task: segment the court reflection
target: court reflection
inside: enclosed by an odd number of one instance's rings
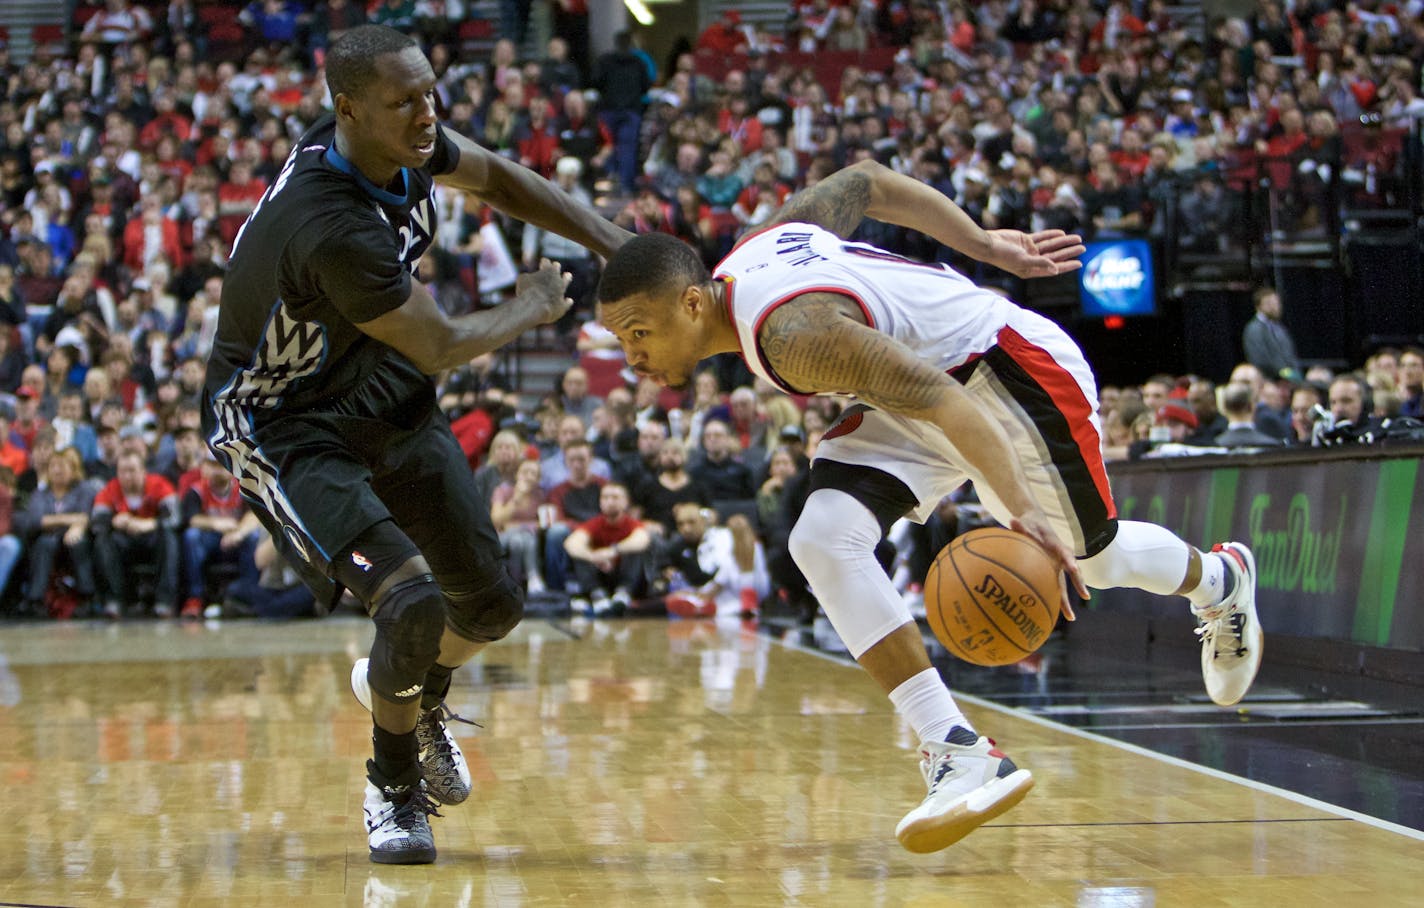
[[[735,624],[638,620],[575,625],[531,620],[457,675],[449,705],[485,727],[455,727],[475,781],[476,795],[434,821],[440,861],[423,868],[381,868],[368,863],[359,803],[371,721],[346,688],[349,666],[371,639],[366,621],[340,618],[301,624],[177,628],[152,625],[14,627],[0,639],[0,777],[7,783],[9,822],[0,827],[0,902],[71,905],[541,905],[972,905],[1009,899],[1032,905],[1107,904],[1126,892],[1143,904],[1216,899],[1215,874],[1225,862],[1251,896],[1345,891],[1391,905],[1388,881],[1418,857],[1385,833],[1009,717],[970,710],[1039,775],[1039,789],[1016,810],[941,855],[911,856],[893,842],[893,824],[923,794],[910,734],[865,675]],[[1035,673],[1025,673],[1023,693],[1038,695]],[[1193,848],[1183,849],[1183,823],[1191,825]]]

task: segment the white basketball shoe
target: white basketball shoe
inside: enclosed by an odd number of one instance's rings
[[[1201,638],[1201,663],[1206,689],[1212,701],[1221,706],[1229,706],[1238,703],[1251,686],[1261,663],[1263,648],[1263,637],[1255,606],[1257,573],[1253,555],[1248,547],[1241,543],[1230,542],[1215,545],[1212,551],[1222,557],[1234,580],[1232,592],[1225,600],[1213,606],[1192,610],[1201,622],[1195,632]]]
[[[983,824],[1017,805],[1033,787],[1034,781],[1030,771],[1020,769],[988,739],[957,725],[943,742],[921,742],[921,770],[928,786],[928,794],[922,803],[903,818],[896,828],[896,835],[901,844],[911,852],[928,853],[950,846]]]

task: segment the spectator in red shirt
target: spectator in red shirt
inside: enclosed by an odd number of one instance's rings
[[[36,434],[47,425],[47,421],[39,414],[40,401],[43,394],[27,381],[16,390],[15,416],[10,425],[11,432],[18,437],[23,446],[28,450],[33,449]]]
[[[741,14],[736,10],[724,10],[722,17],[709,25],[698,37],[696,44],[697,49],[710,51],[720,58],[732,56],[745,49],[747,39],[741,28]]]
[[[175,489],[163,476],[147,473],[143,456],[126,450],[119,456],[116,476],[95,497],[91,520],[94,536],[95,559],[104,601],[103,612],[109,618],[120,618],[126,605],[134,605],[137,592],[132,583],[134,565],[146,562],[156,570],[152,604],[153,614],[158,617],[171,617],[176,596],[179,552],[176,534],[178,511]]]
[[[155,115],[139,132],[138,145],[144,151],[153,151],[163,136],[168,135],[180,143],[188,141],[192,135],[192,121],[176,110],[176,96],[169,90],[162,90],[155,93],[153,98]]]
[[[19,437],[11,434],[11,424],[14,418],[14,412],[9,406],[0,404],[0,467],[9,468],[16,478],[28,470],[29,460],[27,449],[17,442]]]
[[[516,143],[520,163],[547,178],[552,178],[555,164],[560,154],[560,143],[559,134],[551,121],[549,105],[544,98],[535,98],[529,105],[528,122],[518,129]]]
[[[1141,133],[1134,129],[1125,129],[1122,134],[1120,149],[1111,152],[1110,156],[1124,182],[1134,182],[1140,179],[1148,166],[1150,158]]]
[[[777,179],[773,164],[764,161],[756,165],[752,181],[742,192],[732,207],[732,213],[743,227],[756,227],[767,221],[782,205],[790,195],[790,189]]]
[[[240,158],[232,162],[227,180],[221,183],[218,188],[219,212],[219,230],[225,241],[230,245],[241,226],[257,205],[266,189],[266,183],[254,175],[251,162]]]
[[[599,491],[605,479],[592,473],[593,461],[592,447],[587,440],[578,437],[560,446],[568,477],[548,492],[548,503],[557,507],[557,519],[547,530],[545,542],[546,568],[544,578],[550,589],[563,590],[569,579],[569,565],[564,543],[575,528],[598,514],[601,497]]]
[[[1280,130],[1268,140],[1257,143],[1257,151],[1267,159],[1266,166],[1275,187],[1289,187],[1294,166],[1294,156],[1310,140],[1304,128],[1305,122],[1303,114],[1298,109],[1289,109],[1280,113]]]
[[[243,519],[247,511],[238,486],[231,475],[209,452],[202,462],[200,476],[183,495],[181,507],[182,545],[187,595],[180,613],[185,620],[202,618],[205,602],[205,571],[215,563],[239,564],[245,551],[249,559],[257,541],[251,523],[244,524]]]
[[[161,201],[157,195],[149,194],[140,199],[139,216],[128,220],[123,233],[124,264],[136,273],[142,273],[154,261],[163,257],[175,270],[182,267],[184,261],[177,222],[163,214]]]
[[[641,592],[644,576],[644,554],[651,545],[651,537],[638,520],[629,513],[629,493],[621,483],[609,482],[601,486],[599,503],[600,513],[577,527],[563,545],[570,559],[580,591],[592,598],[592,614],[596,616],[627,610],[633,596]],[[574,611],[587,610],[588,604],[575,601]]]

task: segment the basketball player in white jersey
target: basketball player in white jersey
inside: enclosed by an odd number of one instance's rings
[[[1076,589],[1126,587],[1186,597],[1199,620],[1205,685],[1215,703],[1233,705],[1246,693],[1259,665],[1263,640],[1255,612],[1255,565],[1246,546],[1228,542],[1203,553],[1157,525],[1117,519],[1102,460],[1095,383],[1079,349],[1057,325],[977,286],[946,266],[921,264],[845,239],[866,216],[920,230],[952,248],[1023,277],[1061,274],[1079,268],[1080,238],[1052,232],[984,231],[950,200],[930,187],[869,161],[847,168],[793,197],[764,230],[744,238],[709,276],[695,252],[670,236],[647,233],[628,242],[610,259],[599,290],[600,322],[617,336],[634,371],[673,387],[685,385],[699,361],[716,353],[739,351],[753,371],[788,392],[853,394],[859,401],[826,433],[812,466],[812,491],[790,539],[791,552],[844,643],[918,732],[928,796],[896,827],[900,843],[916,853],[944,848],[1022,800],[1034,781],[971,726],[928,659],[919,630],[872,553],[884,530],[902,515],[922,521],[943,497],[968,478],[998,521],[1036,539],[1056,556]]]

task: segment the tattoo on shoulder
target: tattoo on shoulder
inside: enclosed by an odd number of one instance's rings
[[[834,294],[809,294],[774,311],[761,328],[761,347],[768,363],[786,385],[802,393],[852,393],[868,404],[890,412],[922,419],[942,393],[947,378],[922,362],[902,344],[848,316],[848,301]]]
[[[871,182],[869,177],[858,171],[844,169],[792,197],[775,218],[778,223],[803,222],[815,224],[844,237],[853,232],[864,217],[871,201]]]

